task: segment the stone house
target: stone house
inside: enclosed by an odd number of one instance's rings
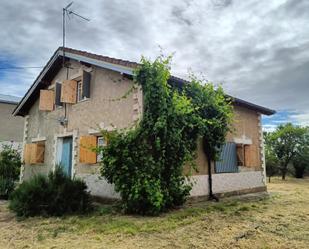
[[[110,101],[124,95],[133,86],[132,75],[133,69],[137,67],[137,63],[112,58],[68,48],[58,48],[55,52],[14,111],[14,115],[24,117],[23,156],[25,163],[21,170],[21,179],[25,180],[38,173],[46,174],[55,168],[56,164],[61,164],[67,174],[84,179],[93,195],[106,198],[119,198],[119,194],[115,192],[113,186],[99,175],[99,164],[100,158],[89,148],[105,144],[104,138],[100,135],[100,128],[109,130],[130,127],[142,117],[143,105],[142,90],[136,87],[128,96],[120,101]],[[265,191],[265,162],[263,148],[263,136],[261,122],[261,115],[272,115],[274,111],[237,98],[233,98],[233,103],[235,115],[234,127],[235,131],[227,136],[227,142],[221,154],[221,160],[211,165],[211,169],[213,181],[213,192],[219,194]],[[199,143],[197,161],[198,171],[191,177],[195,183],[191,192],[191,196],[208,196],[208,167],[206,158]],[[174,86],[185,84],[184,80],[172,76],[168,82]]]
[[[15,96],[0,94],[0,151],[4,145],[12,145],[16,149],[21,148],[22,143],[23,139],[23,125],[24,121],[22,117],[14,117],[12,114],[13,110],[15,109],[19,102],[20,98]]]

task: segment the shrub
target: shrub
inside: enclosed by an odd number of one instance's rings
[[[2,198],[7,199],[10,194],[14,189],[15,185],[15,183],[18,179],[21,165],[21,159],[19,151],[15,149],[13,149],[12,145],[4,145],[1,152],[0,153],[0,198]]]
[[[72,179],[63,173],[61,167],[56,167],[55,172],[49,173],[48,177],[41,175],[35,176],[28,181],[26,181],[19,185],[17,189],[11,194],[9,208],[15,212],[16,212],[17,216],[25,216],[25,217],[38,215],[49,216],[61,216],[65,214],[78,213],[86,213],[92,209],[90,194],[87,191],[87,186],[82,180],[76,179]]]

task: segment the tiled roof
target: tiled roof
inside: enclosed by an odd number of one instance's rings
[[[113,58],[106,56],[101,55],[87,52],[88,51],[83,51],[75,49],[69,48],[65,48],[65,52],[73,53],[76,54],[90,58],[103,61],[106,62],[123,66],[128,67],[135,68],[140,64],[138,63],[126,60],[119,59]],[[62,50],[62,47],[59,47],[59,50]]]
[[[20,103],[18,102],[22,99],[19,97],[8,95],[0,94],[0,103],[8,103],[15,104]]]

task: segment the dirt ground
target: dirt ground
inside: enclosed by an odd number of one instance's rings
[[[252,249],[257,248],[309,248],[309,179],[302,180],[290,179],[284,182],[275,178],[272,183],[268,185],[269,196],[265,195],[249,195],[241,197],[223,199],[219,203],[203,202],[188,205],[181,209],[170,212],[159,217],[146,217],[122,215],[117,212],[113,206],[100,206],[96,212],[86,216],[72,216],[60,218],[44,218],[40,217],[17,220],[13,214],[8,211],[6,202],[0,202],[0,248],[132,248],[248,248]]]

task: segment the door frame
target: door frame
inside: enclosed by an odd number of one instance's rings
[[[65,132],[61,134],[56,134],[54,137],[54,160],[53,171],[55,171],[56,165],[61,162],[62,149],[63,139],[67,137],[71,137],[72,139],[72,153],[71,172],[71,178],[73,178],[75,174],[76,159],[76,155],[77,151],[76,151],[77,131],[75,130],[72,132]]]

